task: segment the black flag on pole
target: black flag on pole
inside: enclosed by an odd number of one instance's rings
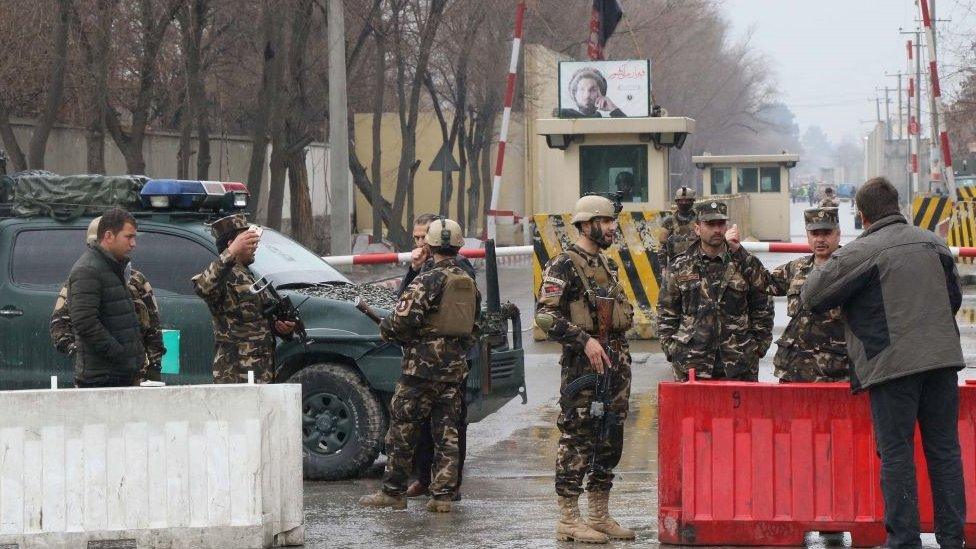
[[[604,58],[604,48],[623,16],[623,13],[617,0],[594,0],[589,29],[588,56],[590,60],[599,60]]]

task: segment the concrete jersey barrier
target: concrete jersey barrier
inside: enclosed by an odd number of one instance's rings
[[[114,542],[113,547],[164,548],[260,548],[302,544],[304,536],[301,423],[301,385],[211,385],[178,387],[7,391],[0,394],[0,548],[78,548],[93,542]]]

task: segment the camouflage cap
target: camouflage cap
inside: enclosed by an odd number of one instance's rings
[[[91,221],[87,229],[86,234],[86,244],[90,246],[97,242],[97,230],[102,216],[98,216]]]
[[[227,235],[248,229],[250,225],[247,220],[244,214],[233,214],[219,219],[211,224],[210,227],[213,235],[218,240]]]
[[[729,220],[727,213],[728,207],[726,203],[722,201],[705,201],[695,205],[695,211],[697,215],[697,219],[702,222],[718,220]]]
[[[839,228],[839,219],[838,208],[834,207],[824,207],[820,208],[813,208],[804,210],[804,217],[806,226],[806,230],[831,229],[835,229]]]

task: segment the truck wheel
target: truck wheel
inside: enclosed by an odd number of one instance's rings
[[[371,466],[379,454],[386,431],[387,419],[381,403],[358,374],[349,368],[339,364],[326,363],[308,366],[291,376],[287,382],[302,384],[303,457],[305,478],[311,480],[340,480],[358,476]]]

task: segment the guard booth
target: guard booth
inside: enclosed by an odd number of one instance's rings
[[[692,156],[695,167],[702,170],[702,180],[703,196],[734,195],[731,210],[747,217],[748,235],[760,240],[773,241],[790,241],[790,171],[799,160],[799,155],[782,153],[767,155],[714,155]],[[732,213],[733,221],[736,215]]]
[[[669,176],[669,150],[673,147],[681,148],[688,134],[694,132],[695,120],[683,117],[644,117],[640,118],[616,118],[540,119],[536,121],[537,134],[545,137],[547,148],[540,151],[540,173],[543,178],[536,197],[537,212],[569,212],[580,197],[588,193],[621,193],[621,201],[626,211],[665,210],[670,207]]]

